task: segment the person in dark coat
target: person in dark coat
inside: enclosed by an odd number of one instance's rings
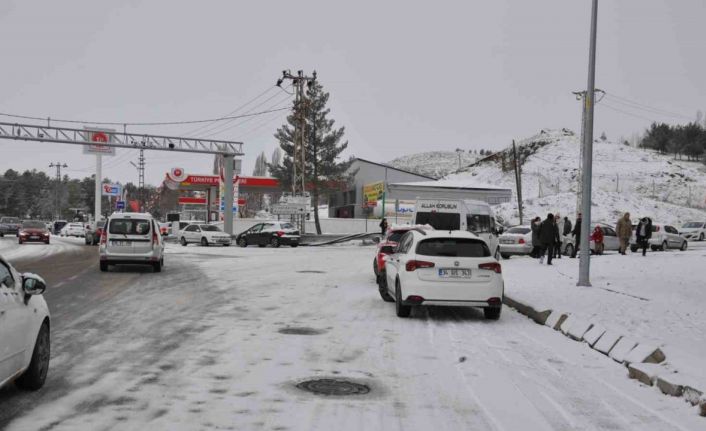
[[[554,246],[554,257],[560,259],[561,259],[562,245],[562,237],[560,233],[560,229],[558,219],[559,218],[555,215],[554,219],[554,223],[556,228],[556,236]]]
[[[381,232],[383,239],[384,237],[389,225],[386,219],[386,218],[383,218],[379,225],[379,227],[381,228]]]
[[[562,235],[564,236],[568,236],[571,233],[572,229],[572,225],[568,217],[564,217],[564,223]]]
[[[542,265],[545,252],[547,256],[547,265],[552,265],[552,260],[554,252],[554,245],[558,236],[558,228],[554,220],[553,214],[549,213],[546,218],[541,224],[539,230],[539,239],[542,246],[542,250],[539,261]]]
[[[583,214],[579,213],[576,220],[574,227],[572,231],[572,234],[575,240],[574,248],[572,252],[571,258],[575,258],[578,251],[579,251],[581,240],[581,233],[582,215]]]
[[[532,239],[532,243],[533,247],[530,253],[530,257],[539,258],[541,249],[541,245],[539,237],[539,229],[541,221],[540,217],[535,217],[531,223]]]
[[[642,255],[645,256],[646,252],[652,232],[652,223],[651,219],[647,217],[643,217],[638,224],[636,228],[636,238],[638,246],[642,248]]]

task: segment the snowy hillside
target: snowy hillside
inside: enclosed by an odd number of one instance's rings
[[[622,212],[629,211],[634,218],[645,215],[650,216],[657,222],[680,224],[686,220],[706,220],[706,168],[702,163],[681,161],[650,151],[618,144],[610,141],[596,141],[594,145],[592,220],[614,224]],[[572,218],[575,212],[580,140],[572,131],[564,130],[544,130],[535,136],[518,142],[519,159],[523,161],[522,168],[522,180],[525,220],[536,215],[544,217],[549,212],[559,212]],[[511,149],[507,149],[494,160],[485,160],[446,177],[446,181],[471,186],[475,184],[492,184],[509,188],[515,193],[515,179],[512,163]],[[516,196],[513,201],[496,207],[496,211],[510,224],[519,223]],[[503,156],[505,168],[503,172]]]
[[[444,151],[432,151],[403,156],[390,161],[388,164],[396,168],[405,170],[436,178],[440,178],[457,171],[460,167],[465,167],[476,161],[477,155],[466,152]]]

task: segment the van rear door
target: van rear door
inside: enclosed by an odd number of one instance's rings
[[[465,213],[465,209],[459,201],[451,200],[418,200],[415,213],[415,224],[423,225],[427,224],[432,226],[435,230],[462,230],[465,221],[460,214]]]
[[[115,253],[136,254],[149,253],[152,249],[152,224],[150,219],[142,218],[132,218],[127,216],[110,218],[108,230],[108,242],[107,246],[111,252]]]

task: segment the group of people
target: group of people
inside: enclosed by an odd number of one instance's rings
[[[580,236],[582,217],[579,213],[574,224],[566,217],[562,219],[559,213],[554,214],[549,213],[543,221],[540,217],[536,217],[531,221],[532,239],[533,248],[529,256],[539,259],[540,264],[543,263],[546,255],[547,261],[547,265],[552,265],[552,259],[556,257],[560,259],[562,255],[562,238],[572,234],[575,238],[576,243],[571,254],[572,259],[576,257],[576,252],[580,245]]]

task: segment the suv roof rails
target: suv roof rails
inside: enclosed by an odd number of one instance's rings
[[[428,235],[427,234],[424,230],[418,227],[413,227],[415,228],[409,229],[415,231],[423,235],[424,236]]]

